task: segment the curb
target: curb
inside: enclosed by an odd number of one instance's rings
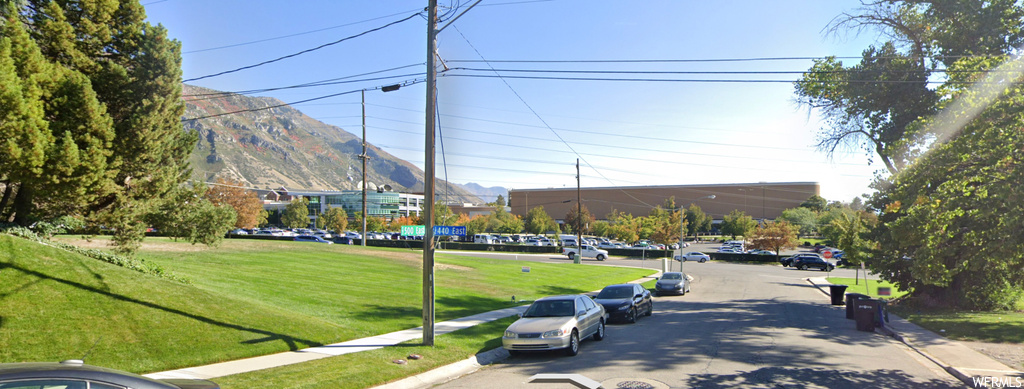
[[[420,374],[382,385],[372,387],[371,389],[412,389],[423,388],[451,381],[460,377],[474,372],[485,366],[508,358],[511,355],[504,349],[500,347],[483,352],[470,357],[464,360],[436,368]]]
[[[918,347],[901,334],[886,326],[876,327],[883,334],[900,342],[935,364],[951,375],[959,380],[969,387],[975,387],[975,377],[965,372],[959,368],[953,366],[929,354],[922,348]],[[831,297],[830,293],[825,291],[822,287],[829,284],[819,284],[815,282],[810,278],[803,279],[816,288],[824,295]]]

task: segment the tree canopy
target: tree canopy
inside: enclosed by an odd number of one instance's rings
[[[166,29],[146,23],[144,9],[138,0],[80,1],[25,0],[1,2],[0,7],[0,78],[5,86],[0,102],[3,106],[4,125],[0,125],[0,179],[5,193],[0,199],[0,216],[26,226],[35,220],[62,214],[84,216],[92,223],[114,228],[116,242],[130,251],[141,236],[138,225],[189,179],[188,158],[197,140],[196,133],[184,130],[180,119],[185,109],[181,97],[181,64],[180,43],[167,38]]]

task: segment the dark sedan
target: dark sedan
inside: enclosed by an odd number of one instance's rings
[[[691,290],[688,277],[684,273],[678,272],[666,272],[656,281],[655,290],[657,295],[670,294],[675,294],[684,295]]]
[[[88,365],[79,360],[69,360],[61,362],[0,363],[0,389],[33,389],[46,388],[81,389],[219,389],[218,385],[210,381],[191,379],[176,379],[156,380],[123,371]]]
[[[797,268],[801,270],[806,270],[810,268],[816,268],[822,271],[831,271],[835,269],[835,265],[819,257],[799,257],[793,262],[792,266]]]
[[[641,313],[646,316],[651,316],[653,312],[653,302],[650,292],[638,284],[619,284],[607,286],[595,297],[595,302],[603,306],[605,310],[609,315],[609,320],[623,320],[630,323],[635,323],[638,317]]]

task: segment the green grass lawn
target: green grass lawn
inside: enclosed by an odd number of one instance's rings
[[[328,358],[305,363],[280,367],[213,379],[224,389],[263,389],[362,388],[379,385],[424,372],[448,364],[463,360],[477,353],[500,347],[502,332],[517,318],[512,317],[437,336],[433,347],[421,346],[418,341],[404,343],[397,346]],[[411,354],[421,355],[424,359],[416,360],[406,359]],[[406,360],[408,364],[402,365],[391,362],[400,359]]]
[[[948,310],[937,310],[921,309],[898,304],[887,307],[891,312],[904,318],[913,323],[951,339],[997,343],[1024,343],[1024,312],[959,312]],[[902,297],[907,293],[884,281],[868,280],[868,293],[864,289],[865,282],[862,278],[859,285],[855,285],[855,279],[849,278],[830,277],[829,283],[849,285],[847,292],[868,294],[875,298],[879,298],[877,291],[878,286],[887,286],[892,288],[892,298]]]
[[[193,282],[190,286],[140,273],[10,236],[0,236],[0,361],[53,361],[86,356],[89,363],[137,372],[148,372],[198,365],[308,347],[421,326],[421,251],[282,241],[228,240],[215,249],[157,238],[147,238],[139,256]],[[436,270],[436,321],[441,321],[510,306],[512,295],[521,301],[553,294],[583,292],[649,275],[652,270],[577,265],[518,262],[438,255]],[[105,249],[104,238],[89,242],[73,237],[62,237],[62,241]]]
[[[84,359],[91,364],[139,372],[145,372],[190,366],[324,344],[348,332],[343,326],[325,320],[256,301],[244,300],[130,270],[15,237],[0,234],[0,361],[6,362]]]
[[[1024,312],[964,312],[942,311],[925,311],[907,307],[895,306],[889,309],[894,313],[916,324],[954,340],[961,340],[997,343],[1024,343]]]
[[[865,280],[862,278],[858,280],[853,278],[829,277],[826,279],[833,284],[848,285],[846,293],[859,293],[868,295],[874,298],[882,298],[893,299],[901,297],[909,292],[900,290],[894,285],[888,282],[879,280]],[[887,287],[891,288],[891,296],[878,296],[878,287]]]

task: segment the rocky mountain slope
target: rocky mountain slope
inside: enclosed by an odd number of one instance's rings
[[[194,178],[212,183],[219,177],[233,178],[255,188],[272,189],[283,187],[295,190],[335,190],[358,189],[362,177],[361,162],[357,156],[362,152],[360,138],[338,127],[320,122],[274,98],[224,94],[214,90],[184,84],[183,93],[186,106],[185,118],[189,119],[243,110],[252,111],[196,120],[184,120],[185,128],[199,132],[200,139],[191,158]],[[423,171],[414,165],[398,158],[368,143],[367,153],[370,157],[367,170],[367,180],[372,187],[387,185],[400,192],[422,193],[424,188]],[[443,193],[447,189],[452,202],[482,204],[483,202],[464,187],[437,179],[437,193]],[[279,107],[256,110],[277,105],[284,105]]]

